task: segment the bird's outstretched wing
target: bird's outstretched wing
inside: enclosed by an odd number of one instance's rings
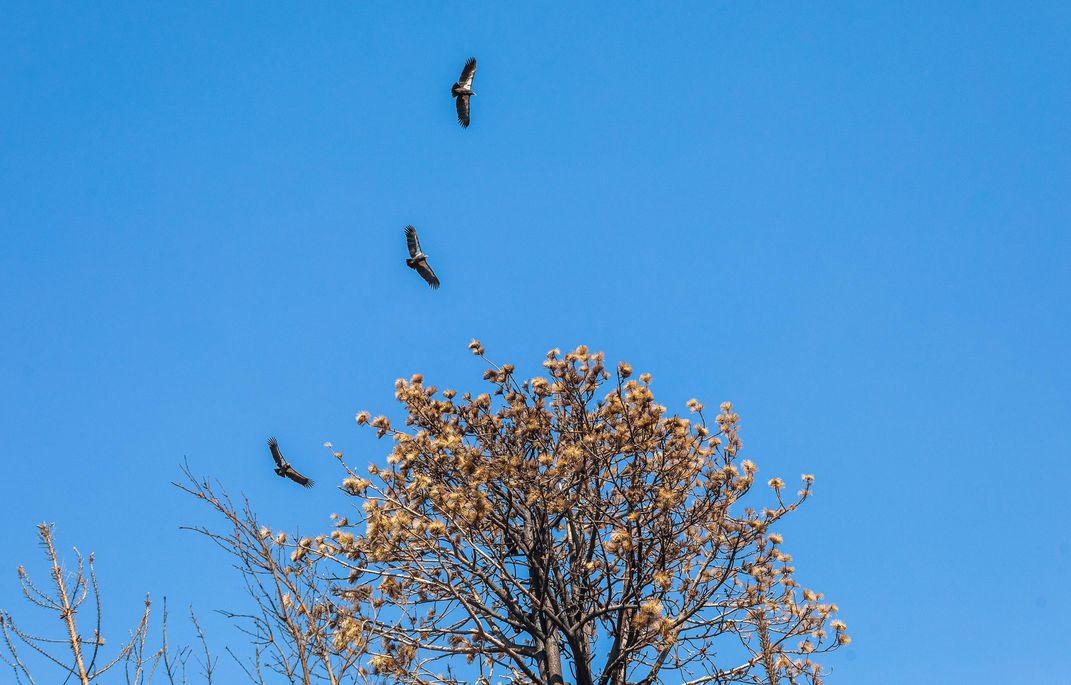
[[[269,437],[267,445],[268,444],[273,458],[276,464],[280,468],[286,467],[286,462],[280,451],[276,437]]]
[[[440,282],[435,273],[427,263],[426,260],[421,260],[415,267],[420,276],[434,289],[438,289],[440,286]]]
[[[408,250],[411,257],[415,257],[417,254],[421,253],[421,249],[416,229],[411,225],[407,225],[405,228],[405,232]]]
[[[470,57],[467,61],[456,84],[470,91],[476,70],[477,63],[475,57]]]
[[[455,97],[456,101],[457,116],[459,124],[464,128],[468,128],[470,121],[470,95],[460,95]]]
[[[292,468],[288,466],[285,471],[285,476],[291,480],[307,488],[310,488],[314,486],[314,481],[302,475]]]

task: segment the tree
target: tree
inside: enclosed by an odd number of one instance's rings
[[[224,516],[224,531],[195,527],[235,558],[253,608],[229,613],[252,640],[252,654],[231,653],[254,683],[277,682],[340,685],[388,681],[417,685],[455,685],[463,682],[601,685],[820,682],[823,674],[814,656],[850,642],[844,623],[834,618],[838,607],[799,585],[776,524],[810,497],[814,478],[804,474],[799,492],[789,498],[782,478],[769,478],[766,498],[755,492],[757,466],[740,456],[739,417],[726,402],[710,424],[699,400],[687,402],[691,417],[672,414],[655,402],[648,373],[636,378],[626,362],[608,371],[602,353],[550,351],[544,376],[520,381],[511,364],[494,365],[476,340],[469,348],[488,364],[489,392],[474,396],[428,386],[420,374],[396,383],[396,396],[405,409],[405,429],[395,429],[388,418],[359,412],[356,421],[394,444],[384,466],[370,465],[365,479],[327,442],[346,474],[340,488],[358,504],[350,516],[336,516],[333,531],[310,538],[272,530],[260,522],[248,501],[234,502],[219,485],[187,475],[178,486]],[[33,605],[58,613],[67,631],[59,640],[31,636],[0,611],[0,632],[17,682],[36,683],[18,645],[86,685],[122,662],[127,682],[143,685],[159,674],[170,683],[185,683],[189,647],[173,652],[168,645],[165,608],[161,646],[148,652],[149,600],[139,624],[106,664],[99,666],[102,609],[92,556],[71,571],[60,563],[48,524],[39,530],[51,567],[54,590],[41,590],[19,567],[24,593]],[[87,636],[75,619],[91,594],[96,604],[96,629]],[[204,654],[201,676],[211,684],[215,665],[202,630],[191,614]]]
[[[290,541],[265,529],[254,539],[227,541],[237,547],[276,544],[291,551],[281,576],[325,579],[333,583],[329,601],[320,593],[301,609],[307,617],[331,617],[329,627],[309,621],[305,636],[329,629],[331,650],[363,659],[356,675],[419,685],[446,685],[465,681],[594,685],[820,682],[823,673],[814,656],[850,642],[835,605],[799,585],[775,525],[811,496],[813,477],[805,474],[796,496],[788,496],[782,478],[769,479],[765,507],[754,504],[757,466],[740,458],[739,417],[726,402],[711,424],[700,401],[689,400],[690,418],[670,413],[654,399],[648,373],[636,380],[626,362],[608,371],[602,353],[550,351],[544,363],[546,376],[520,381],[512,364],[491,364],[477,340],[469,348],[488,363],[489,392],[474,396],[428,386],[420,374],[396,383],[396,396],[406,411],[405,429],[396,429],[388,418],[361,412],[355,419],[394,444],[385,466],[370,465],[371,480],[347,466],[343,489],[359,502],[352,517],[340,517],[331,535]],[[464,679],[452,674],[459,658],[477,675]]]
[[[39,682],[68,682],[72,678],[82,685],[105,682],[104,675],[112,671],[111,682],[119,682],[118,671],[122,671],[125,682],[131,685],[149,685],[157,674],[171,685],[185,685],[187,681],[187,664],[192,654],[188,646],[173,651],[168,641],[166,599],[164,604],[160,646],[150,653],[147,646],[151,606],[150,598],[146,596],[142,616],[126,641],[119,644],[115,654],[105,659],[103,649],[107,645],[102,632],[104,611],[92,553],[87,562],[76,549],[76,564],[73,569],[63,565],[55,547],[52,525],[43,523],[38,526],[38,533],[48,564],[53,588],[46,589],[34,582],[22,565],[17,570],[25,599],[34,607],[55,613],[65,627],[61,637],[52,638],[29,633],[18,625],[9,612],[0,610],[0,635],[6,655],[0,655],[0,659],[11,671],[16,683],[34,685]],[[209,652],[203,631],[191,609],[190,616],[206,658],[201,665],[205,685],[211,685],[215,661]],[[91,609],[93,616],[93,630],[88,635],[78,619],[83,608]],[[66,675],[63,680],[38,680],[40,672],[50,668]]]

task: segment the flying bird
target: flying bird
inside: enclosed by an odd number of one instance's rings
[[[432,288],[436,289],[440,287],[440,282],[432,269],[427,263],[427,256],[421,249],[416,229],[411,225],[405,226],[405,232],[410,258],[406,259],[407,266],[416,270],[420,275]]]
[[[275,437],[268,438],[268,445],[276,465],[274,472],[281,477],[287,478],[307,488],[311,488],[314,484],[314,481],[302,475],[292,468],[282,455]]]
[[[476,61],[475,57],[469,57],[458,80],[452,87],[452,94],[455,98],[458,121],[463,128],[468,128],[470,121],[470,97],[477,94],[471,89],[476,69]]]

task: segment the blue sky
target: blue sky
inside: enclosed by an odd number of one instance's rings
[[[832,683],[1067,682],[1058,654],[1071,652],[1065,620],[1071,605],[1060,581],[1071,576],[1069,479],[1071,182],[1071,10],[1066,3],[679,3],[512,7],[504,3],[331,4],[302,9],[280,3],[17,3],[6,4],[0,37],[0,453],[7,475],[0,507],[6,543],[0,551],[0,606],[20,610],[14,566],[35,556],[34,523],[55,520],[60,544],[94,551],[116,628],[133,622],[143,591],[200,609],[233,608],[236,583],[218,554],[178,525],[212,521],[171,487],[181,460],[248,495],[271,524],[316,530],[347,503],[330,485],[339,477],[321,444],[330,439],[360,464],[387,450],[353,425],[357,409],[395,412],[392,380],[420,370],[439,386],[477,387],[482,369],[464,347],[478,336],[493,357],[535,372],[546,349],[584,343],[653,373],[656,396],[681,410],[686,399],[733,400],[742,416],[746,453],[768,476],[816,473],[816,496],[785,532],[801,580],[837,601],[855,642],[829,659]],[[448,89],[469,54],[480,59],[470,130],[457,127]],[[403,225],[415,223],[444,287],[434,293],[404,266]],[[274,432],[297,466],[323,484],[307,493],[274,477],[263,443]],[[239,637],[210,615],[206,620],[218,644],[239,644]]]

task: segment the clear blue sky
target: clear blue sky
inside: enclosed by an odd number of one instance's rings
[[[36,554],[33,523],[55,520],[61,544],[95,550],[116,627],[132,622],[143,590],[207,611],[235,605],[236,580],[206,543],[177,527],[211,520],[168,485],[182,459],[250,497],[272,525],[318,529],[347,502],[331,485],[339,477],[321,444],[331,439],[360,464],[387,450],[353,425],[358,408],[395,412],[392,380],[421,370],[438,386],[477,387],[481,368],[464,347],[475,335],[495,358],[534,372],[547,348],[585,343],[651,372],[663,403],[733,400],[742,415],[746,452],[767,476],[817,474],[816,496],[786,532],[801,580],[836,600],[856,642],[830,659],[832,683],[1071,682],[1057,654],[1067,654],[1071,547],[1067,487],[1071,441],[1071,277],[1071,10],[1066,3],[591,3],[569,10],[484,3],[334,4],[301,9],[281,3],[18,3],[5,4],[0,31],[0,452],[6,474],[1,501],[0,606],[21,610],[14,567]],[[416,223],[444,288],[432,292],[405,266],[402,226]],[[263,443],[271,433],[321,486],[308,493],[275,478]],[[470,54],[480,59],[470,130],[456,125],[449,87]],[[209,616],[217,643],[241,641]]]

